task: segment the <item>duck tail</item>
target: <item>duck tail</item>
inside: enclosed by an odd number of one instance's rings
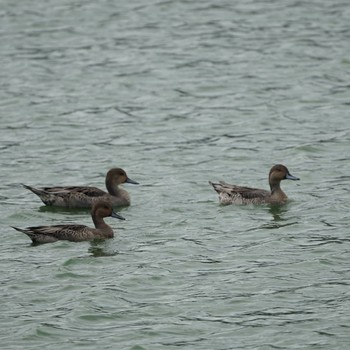
[[[51,198],[51,194],[43,188],[36,188],[28,185],[22,184],[24,188],[28,189],[29,190],[38,196],[39,196],[42,201],[46,204],[48,204],[45,202],[48,202]]]
[[[33,244],[37,243],[36,238],[34,233],[32,232],[30,227],[22,229],[14,226],[9,226],[14,229],[15,229],[15,230],[25,234],[32,240]]]
[[[45,205],[52,205],[54,201],[54,196],[47,191],[43,188],[37,188],[23,184],[22,184],[24,188],[28,189],[29,190],[38,196]]]
[[[28,185],[26,185],[22,183],[22,186],[27,189],[29,190],[40,197],[40,196],[49,194],[45,191],[46,190],[36,188]]]
[[[222,185],[219,183],[214,183],[210,181],[209,180],[209,184],[213,186],[214,190],[218,193],[220,193],[222,190]]]
[[[20,231],[22,230],[14,226],[9,226],[12,228],[18,231]]]
[[[11,227],[17,231],[20,232],[24,233],[28,236],[30,236],[29,233],[31,232],[27,229],[29,228],[21,228],[14,226],[9,226]]]

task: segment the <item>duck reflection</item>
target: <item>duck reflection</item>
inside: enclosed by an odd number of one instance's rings
[[[282,215],[288,211],[287,205],[283,205],[271,204],[269,207],[269,212],[270,212],[272,216],[274,221],[283,221],[287,220]]]
[[[90,242],[90,246],[88,250],[88,251],[92,256],[97,257],[106,257],[115,256],[119,254],[119,251],[115,250],[113,250],[111,246],[104,240],[95,240]]]

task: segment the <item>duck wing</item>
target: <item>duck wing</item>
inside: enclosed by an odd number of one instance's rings
[[[228,184],[224,182],[220,182],[220,183],[223,187],[227,193],[236,194],[238,194],[242,196],[242,198],[250,199],[257,198],[265,198],[269,196],[270,196],[270,192],[266,190],[248,187],[232,185]]]
[[[85,195],[89,197],[97,197],[102,196],[106,194],[106,192],[102,190],[95,187],[70,186],[66,186],[62,187],[57,186],[55,187],[47,187],[41,188],[44,192],[61,196],[68,194],[77,193]]]
[[[109,194],[95,187],[69,186],[64,186],[46,187],[36,188],[23,184],[23,186],[31,191],[37,195],[41,199],[43,203],[49,206],[56,206],[78,208],[90,208],[95,198],[109,196]]]
[[[219,199],[222,204],[250,204],[248,203],[254,204],[267,201],[265,200],[271,196],[270,192],[262,189],[240,186],[232,185],[222,181],[218,183],[214,183],[210,182],[210,183],[219,195]]]
[[[84,225],[72,224],[67,225],[41,226],[29,227],[22,229],[16,227],[12,227],[16,230],[24,233],[30,237],[34,243],[45,243],[54,242],[60,240],[79,241],[89,239],[88,234],[89,232],[91,235],[91,229]]]

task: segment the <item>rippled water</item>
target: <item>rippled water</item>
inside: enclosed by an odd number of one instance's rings
[[[346,349],[350,342],[349,262],[350,40],[349,22],[350,8],[347,1],[121,1],[8,1],[1,1],[0,101],[1,217],[1,276],[0,335],[3,349],[180,349]],[[31,246],[29,239],[8,227],[75,222],[92,225],[88,212],[43,207],[39,199],[21,187],[20,183],[35,185],[93,185],[103,188],[105,171],[114,166],[123,167],[141,186],[128,186],[133,205],[121,211],[126,221],[107,220],[118,235],[107,242],[83,243],[58,242],[50,245]],[[292,174],[301,178],[300,182],[283,182],[283,188],[292,200],[286,206],[221,206],[207,180],[224,180],[228,182],[267,188],[267,172],[274,163],[286,164]]]

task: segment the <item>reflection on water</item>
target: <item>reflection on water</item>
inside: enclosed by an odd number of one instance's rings
[[[89,0],[59,1],[5,1],[1,2],[1,26],[0,153],[1,275],[0,334],[3,349],[44,348],[48,350],[114,348],[117,342],[120,349],[223,349],[238,343],[241,349],[300,348],[347,349],[349,310],[348,285],[340,285],[349,279],[349,164],[346,150],[349,144],[348,120],[349,98],[349,7],[346,1],[256,1],[252,0],[194,1],[95,1]],[[133,204],[123,210],[128,221],[118,239],[76,243],[62,241],[32,249],[25,238],[9,231],[9,226],[73,223],[93,226],[89,209],[73,209],[43,206],[39,199],[18,186],[22,182],[84,184],[102,188],[106,170],[116,165],[125,168],[146,185],[130,189]],[[275,163],[284,163],[304,180],[295,186],[284,184],[287,195],[295,200],[285,205],[221,207],[207,182],[211,179],[243,179],[248,185],[266,186],[267,169]],[[111,221],[111,226],[117,230],[124,224]]]
[[[284,204],[273,204],[269,205],[269,209],[268,210],[271,215],[272,215],[272,219],[269,223],[264,223],[261,227],[265,229],[277,229],[279,228],[288,226],[293,225],[297,222],[293,221],[290,221],[290,217],[286,215],[288,211],[288,203]]]
[[[287,212],[288,208],[288,204],[271,204],[269,207],[269,211],[273,217],[273,220],[276,221],[284,221],[283,214]]]
[[[110,245],[109,247],[107,241],[101,240],[97,240],[97,239],[93,241],[91,241],[88,251],[92,256],[97,257],[103,257],[114,256],[120,253],[119,252],[119,251],[112,251]]]

